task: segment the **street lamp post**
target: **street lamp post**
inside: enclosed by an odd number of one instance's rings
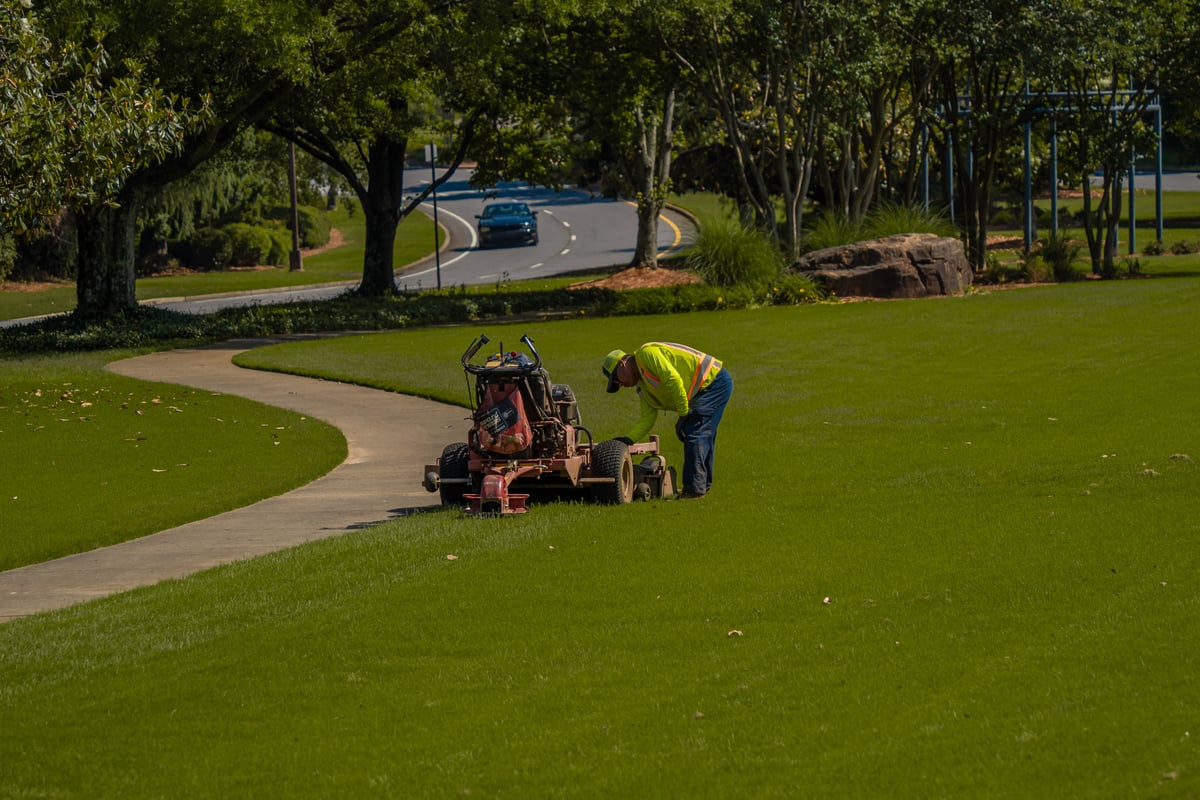
[[[295,144],[289,141],[289,175],[291,202],[291,214],[292,248],[289,259],[289,271],[303,271],[302,255],[300,251],[298,202],[298,193],[296,173],[296,163]]]
[[[434,227],[435,262],[438,291],[442,288],[440,265],[439,230],[436,179],[436,159],[438,153],[436,143],[430,143],[425,147],[426,156],[430,163],[431,171],[432,199]]]

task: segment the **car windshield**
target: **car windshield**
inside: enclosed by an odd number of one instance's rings
[[[508,204],[494,204],[485,208],[482,215],[483,218],[492,218],[500,216],[530,216],[528,206],[522,203],[510,203]]]

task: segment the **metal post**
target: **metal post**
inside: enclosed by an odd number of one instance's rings
[[[1032,188],[1032,126],[1031,119],[1027,117],[1024,127],[1024,208],[1025,214],[1024,247],[1026,252],[1032,251],[1034,228],[1034,212]],[[1028,110],[1029,102],[1029,87],[1027,81],[1025,87],[1025,106]]]
[[[295,146],[294,142],[289,142],[289,174],[291,206],[292,249],[289,258],[289,271],[303,271],[302,255],[300,249],[297,178],[296,173],[296,161]]]
[[[1128,222],[1129,236],[1128,251],[1130,255],[1136,254],[1136,237],[1135,194],[1136,152],[1131,150],[1131,156],[1129,173],[1128,202],[1128,206],[1129,224]]]
[[[1156,101],[1155,120],[1155,127],[1157,144],[1156,151],[1156,226],[1157,240],[1161,242],[1164,235],[1163,188],[1163,153],[1162,130],[1162,110],[1160,101]]]
[[[930,206],[929,154],[928,150],[929,146],[929,133],[928,126],[924,126],[922,130],[922,183],[923,205],[924,210],[928,213]]]
[[[438,290],[442,289],[442,284],[440,268],[440,249],[439,234],[440,230],[438,216],[436,181],[436,169],[437,145],[431,142],[427,147],[426,151],[430,162],[431,172],[432,197],[433,211],[436,277]]]
[[[946,157],[945,177],[947,188],[948,207],[950,212],[950,219],[951,223],[955,223],[955,202],[954,179],[953,144],[953,134],[947,132],[945,149]]]
[[[1058,211],[1058,150],[1056,117],[1052,116],[1051,121],[1051,197],[1052,235],[1057,239],[1059,218]]]

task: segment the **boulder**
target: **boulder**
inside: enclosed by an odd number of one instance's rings
[[[963,293],[972,284],[973,274],[961,242],[957,239],[928,234],[913,233],[889,236],[884,238],[814,251],[800,258],[792,267],[792,272],[800,272],[820,281],[830,292],[843,297],[912,298]]]

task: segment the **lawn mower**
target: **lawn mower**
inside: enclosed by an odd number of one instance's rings
[[[521,338],[530,355],[501,348],[479,365],[470,362],[489,340],[483,333],[473,340],[460,359],[467,377],[472,413],[467,441],[448,444],[435,464],[426,466],[423,485],[429,492],[439,492],[443,504],[463,507],[471,514],[513,514],[526,512],[530,491],[543,490],[560,495],[580,491],[598,503],[615,504],[675,494],[675,469],[667,467],[656,435],[648,442],[629,445],[615,439],[594,443],[590,432],[582,426],[575,395],[568,384],[552,384],[532,340],[526,335]]]

